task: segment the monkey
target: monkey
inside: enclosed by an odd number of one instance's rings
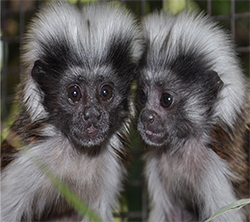
[[[2,142],[1,171],[1,221],[42,221],[60,217],[69,212],[76,216],[77,220],[88,221],[86,217],[78,215],[55,188],[52,183],[46,175],[46,170],[51,171],[61,182],[67,186],[103,221],[113,221],[112,209],[116,206],[126,173],[126,158],[128,151],[125,146],[126,138],[133,113],[131,86],[136,76],[136,71],[139,59],[143,52],[143,40],[139,24],[134,16],[129,10],[111,3],[95,3],[84,5],[81,9],[74,5],[63,1],[59,1],[43,6],[33,19],[27,32],[23,43],[21,61],[24,68],[20,85],[17,90],[17,99],[19,111],[13,124],[10,128],[9,136]],[[39,167],[37,163],[42,163],[43,167]]]
[[[145,51],[139,63],[139,74],[137,98],[138,119],[137,124],[137,129],[144,144],[145,177],[149,193],[150,205],[149,221],[204,221],[210,217],[220,208],[230,204],[240,199],[249,197],[249,158],[250,92],[249,81],[243,72],[232,42],[227,32],[221,28],[215,20],[204,13],[184,11],[176,15],[164,12],[155,12],[144,17],[142,23],[142,28],[145,41]],[[214,221],[245,221],[249,220],[250,209],[245,209],[227,212],[214,219]]]

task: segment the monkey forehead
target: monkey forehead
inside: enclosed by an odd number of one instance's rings
[[[143,45],[142,47],[143,37],[140,28],[137,26],[135,18],[129,11],[114,4],[91,4],[87,7],[84,7],[82,11],[83,21],[88,27],[89,32],[91,35],[91,39],[97,39],[96,43],[89,41],[88,44],[97,44],[101,51],[105,50],[106,43],[112,41],[112,43],[119,41],[129,41],[130,43],[129,47],[131,51],[131,55],[134,61],[138,61],[143,51]]]
[[[117,73],[116,73],[111,65],[110,66],[104,65],[97,65],[92,67],[86,66],[72,66],[67,69],[65,73],[68,79],[72,79],[78,82],[88,83],[93,82],[115,82],[117,76],[117,79],[119,78]],[[121,81],[120,80],[116,80],[119,81]]]
[[[121,8],[106,4],[95,4],[85,6],[82,11],[81,11],[74,6],[64,2],[60,2],[51,4],[41,10],[34,19],[28,32],[25,39],[26,44],[23,47],[24,52],[23,59],[24,64],[28,66],[32,64],[39,58],[42,53],[45,54],[49,52],[51,45],[67,45],[67,50],[73,51],[84,59],[93,60],[97,58],[101,60],[109,56],[109,47],[116,42],[126,43],[132,61],[136,62],[142,53],[142,37],[137,24],[135,23],[134,18],[129,12]]]
[[[145,66],[141,67],[139,78],[139,82],[143,83],[144,84],[151,85],[153,84],[159,87],[164,88],[167,84],[168,86],[172,85],[172,86],[176,85],[178,80],[176,77],[176,76],[170,68],[168,64],[164,65],[160,65],[156,62],[155,64],[153,61],[149,61]]]

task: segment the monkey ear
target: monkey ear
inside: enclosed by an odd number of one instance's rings
[[[224,84],[217,72],[213,70],[208,70],[206,74],[207,75],[209,76],[210,84],[210,85],[213,89],[217,91],[217,93],[220,91]]]
[[[33,68],[32,69],[31,74],[34,80],[40,85],[42,85],[44,82],[46,75],[46,71],[45,64],[43,63],[39,60],[37,60],[34,64]]]

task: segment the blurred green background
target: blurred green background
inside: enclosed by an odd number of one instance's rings
[[[1,1],[1,31],[0,54],[1,82],[1,137],[5,136],[7,132],[5,130],[11,123],[16,112],[12,105],[17,84],[20,82],[20,74],[22,71],[22,67],[20,64],[20,45],[27,25],[30,19],[42,4],[47,1],[27,0],[21,1],[13,0]],[[147,14],[153,11],[162,9],[177,13],[186,8],[205,11],[219,21],[225,29],[232,33],[232,38],[237,45],[236,49],[241,61],[245,73],[249,78],[250,29],[249,31],[250,23],[249,25],[250,18],[249,1],[240,0],[236,1],[231,0],[227,0],[211,1],[213,0],[201,1],[181,0],[149,1],[143,0],[139,1],[116,1],[117,3],[126,5],[137,17],[140,20],[142,16]],[[128,179],[125,185],[123,194],[120,200],[119,208],[115,211],[116,221],[146,221],[149,206],[148,202],[146,189],[143,178],[143,163],[142,158],[143,148],[139,137],[135,129],[136,121],[134,126],[131,130],[130,137],[130,143],[128,147],[132,154],[128,170],[129,172]],[[80,5],[90,1],[87,0],[67,0],[70,2]]]

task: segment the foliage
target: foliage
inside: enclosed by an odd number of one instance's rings
[[[216,211],[214,215],[204,222],[209,222],[211,221],[220,215],[229,211],[235,210],[239,210],[240,209],[248,204],[250,204],[250,199],[243,199],[239,200],[231,204],[221,208]]]

